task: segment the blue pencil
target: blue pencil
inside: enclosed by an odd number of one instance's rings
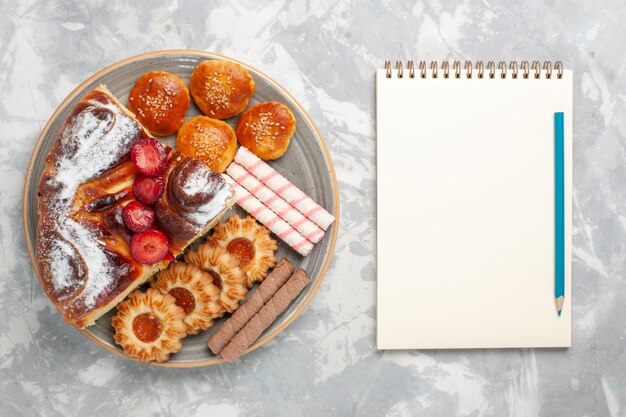
[[[564,160],[564,112],[555,112],[554,117],[555,184],[555,303],[558,314],[560,317],[564,302],[565,270],[565,233],[564,228],[565,224],[564,175],[565,177]]]

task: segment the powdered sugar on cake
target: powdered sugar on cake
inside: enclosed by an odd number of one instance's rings
[[[55,222],[55,229],[62,239],[56,239],[50,246],[48,256],[50,263],[51,279],[57,293],[71,292],[63,298],[68,298],[80,288],[71,289],[71,287],[81,287],[80,299],[87,309],[95,306],[96,298],[116,282],[118,278],[128,272],[128,266],[116,265],[104,251],[104,244],[96,233],[72,218],[70,210],[77,190],[81,184],[99,176],[116,165],[129,150],[131,145],[139,136],[141,129],[137,122],[127,115],[113,102],[105,103],[95,100],[89,100],[85,108],[64,125],[59,137],[59,153],[54,165],[56,174],[47,181],[58,191],[57,199],[52,199],[48,207],[52,212],[48,219]],[[88,270],[79,278],[72,262],[77,254],[86,265]]]
[[[187,214],[189,220],[198,226],[199,231],[224,208],[232,193],[231,187],[223,180],[221,176],[217,175],[204,165],[199,165],[199,168],[187,176],[182,186],[183,192],[190,196],[200,194],[204,194],[212,196],[206,203],[198,206],[192,211]]]
[[[182,187],[185,194],[192,195],[199,193],[204,191],[208,184],[206,173],[198,171],[194,172],[188,176]]]
[[[219,213],[225,207],[227,202],[232,195],[232,191],[229,185],[225,183],[220,183],[219,186],[212,199],[206,204],[201,206],[195,211],[189,214],[190,220],[194,222],[197,225],[201,226],[199,229],[203,227]]]
[[[59,297],[61,300],[66,299],[70,290],[77,285],[76,280],[76,274],[71,264],[71,257],[67,254],[72,254],[73,250],[70,245],[70,244],[62,240],[57,240],[51,247],[49,256],[51,261],[50,266],[51,273],[54,278],[54,282],[57,290],[67,292],[64,296]]]
[[[122,112],[120,108],[113,104],[105,104],[91,100],[91,105],[75,116],[73,122],[67,125],[61,136],[61,145],[62,153],[56,163],[57,175],[53,180],[62,187],[60,198],[69,199],[73,197],[79,185],[90,179],[95,178],[118,163],[122,155],[128,152],[131,143],[137,136],[141,129],[137,122]],[[99,111],[98,116],[93,112],[96,107]]]
[[[87,260],[89,268],[88,278],[81,293],[81,297],[84,304],[91,309],[95,304],[96,298],[108,289],[121,276],[128,272],[128,266],[114,266],[104,252],[104,243],[85,227],[72,219],[69,218],[65,220],[64,228],[60,230],[65,240],[79,242],[76,246],[79,253],[83,260]]]
[[[96,89],[85,96],[74,108],[59,133],[48,157],[39,187],[39,221],[37,235],[37,255],[45,290],[66,319],[78,327],[89,325],[105,311],[113,307],[113,303],[166,264],[144,265],[130,255],[128,246],[131,236],[121,217],[121,205],[133,197],[131,186],[136,171],[129,158],[130,149],[135,142],[149,136],[139,123],[103,89]],[[230,186],[215,172],[199,161],[168,149],[168,165],[170,174],[163,174],[167,190],[154,205],[158,221],[172,248],[182,252],[190,240],[227,206],[232,194]]]

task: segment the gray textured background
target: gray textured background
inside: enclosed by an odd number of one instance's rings
[[[64,1],[0,1],[0,416],[115,415],[316,416],[626,416],[626,358],[624,352],[625,295],[626,175],[624,138],[626,87],[624,48],[626,15],[622,1],[385,1],[311,1],[165,2],[152,9],[148,0]],[[335,258],[328,275],[309,307],[287,331],[236,364],[189,370],[170,370],[143,366],[121,359],[99,348],[63,322],[39,287],[26,255],[21,227],[21,191],[31,149],[42,127],[61,100],[80,82],[97,70],[120,59],[146,51],[170,48],[193,48],[219,52],[244,61],[274,77],[307,108],[329,144],[339,176],[342,210],[341,227]],[[568,350],[521,350],[376,352],[374,345],[375,280],[374,259],[374,70],[386,59],[560,59],[575,72],[574,270],[573,347]]]

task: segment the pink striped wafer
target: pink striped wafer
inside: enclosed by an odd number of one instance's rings
[[[289,245],[293,249],[304,256],[308,255],[313,248],[313,243],[304,237],[295,229],[272,211],[244,188],[233,180],[230,176],[223,174],[225,181],[232,185],[235,193],[235,197],[237,204]]]
[[[325,231],[334,221],[334,217],[305,194],[246,148],[241,145],[235,157],[235,161],[242,166],[259,180],[284,199],[288,203],[297,209],[304,215],[321,227]]]
[[[322,239],[325,233],[320,227],[306,217],[291,205],[251,174],[247,170],[237,163],[233,161],[227,169],[227,173],[238,183],[249,191],[253,195],[280,217],[282,218],[311,242],[316,243]]]

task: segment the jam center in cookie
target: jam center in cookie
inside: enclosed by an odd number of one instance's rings
[[[239,257],[240,261],[240,265],[243,267],[247,265],[254,258],[255,254],[255,248],[253,244],[249,239],[243,237],[239,237],[234,239],[229,242],[226,249],[230,253]]]
[[[168,293],[175,298],[175,304],[183,309],[186,315],[188,315],[194,311],[196,307],[196,303],[194,297],[190,291],[184,288],[180,287],[170,289]]]
[[[160,320],[150,313],[144,313],[135,317],[132,325],[134,333],[139,340],[145,343],[150,343],[155,341],[162,334],[162,325]]]
[[[209,269],[208,272],[211,276],[213,281],[213,284],[221,290],[222,288],[222,283],[220,275],[218,273],[211,269]]]

